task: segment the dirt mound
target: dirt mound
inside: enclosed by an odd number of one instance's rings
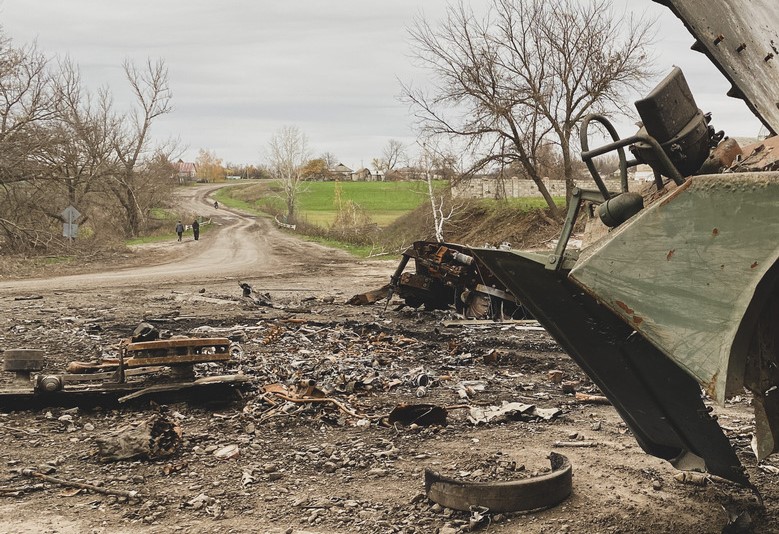
[[[477,200],[471,200],[457,210],[454,217],[444,226],[445,241],[473,246],[496,245],[507,242],[517,249],[530,249],[540,247],[560,234],[562,224],[553,220],[546,209],[520,209],[504,203],[489,203]],[[432,217],[429,206],[425,204],[396,221],[382,232],[382,240],[386,249],[398,249],[417,240],[434,240]]]

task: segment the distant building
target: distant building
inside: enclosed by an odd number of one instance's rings
[[[650,166],[646,164],[639,164],[633,168],[632,176],[633,180],[645,182],[654,181],[654,172]]]
[[[335,176],[336,179],[350,179],[351,181],[351,177],[353,170],[341,163],[337,164],[330,172]]]
[[[191,162],[185,162],[180,159],[175,163],[176,175],[178,180],[180,184],[182,184],[195,181],[197,169],[195,163]]]

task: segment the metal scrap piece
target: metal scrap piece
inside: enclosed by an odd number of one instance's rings
[[[549,457],[552,469],[551,473],[532,478],[515,481],[489,483],[489,482],[477,483],[447,478],[429,469],[425,469],[425,491],[428,498],[437,503],[448,508],[464,511],[468,511],[475,507],[486,507],[492,512],[513,512],[539,510],[553,507],[567,498],[572,492],[572,467],[570,461],[563,455],[552,452]]]

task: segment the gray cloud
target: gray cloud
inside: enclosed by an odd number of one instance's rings
[[[426,74],[411,65],[406,28],[423,8],[426,16],[434,21],[443,14],[447,0],[377,2],[366,0],[258,0],[254,1],[168,0],[162,1],[88,0],[2,0],[0,18],[4,31],[19,44],[37,39],[39,47],[49,54],[68,55],[80,65],[85,82],[91,87],[110,86],[120,108],[129,105],[129,96],[120,65],[126,57],[142,63],[148,57],[166,59],[174,98],[174,112],[157,123],[154,133],[158,138],[177,137],[188,147],[184,158],[193,160],[199,148],[211,149],[227,162],[257,163],[271,134],[283,124],[296,124],[308,135],[314,154],[331,151],[352,168],[368,164],[373,157],[379,156],[388,139],[395,138],[410,144],[415,138],[407,106],[396,99],[400,91],[397,79],[424,85]],[[618,12],[624,7],[660,17],[657,49],[658,67],[664,74],[676,63],[684,69],[700,107],[715,111],[715,125],[735,135],[754,135],[760,126],[743,104],[726,98],[727,82],[705,58],[689,50],[693,38],[666,9],[649,1],[617,0],[614,7]],[[627,119],[619,126],[623,136],[632,133],[632,120]]]

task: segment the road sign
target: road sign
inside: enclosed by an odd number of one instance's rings
[[[71,223],[64,223],[63,228],[63,236],[72,239],[77,237],[78,229],[79,224]]]
[[[71,223],[77,219],[81,214],[76,208],[71,205],[64,209],[61,214],[63,218],[66,222]]]

